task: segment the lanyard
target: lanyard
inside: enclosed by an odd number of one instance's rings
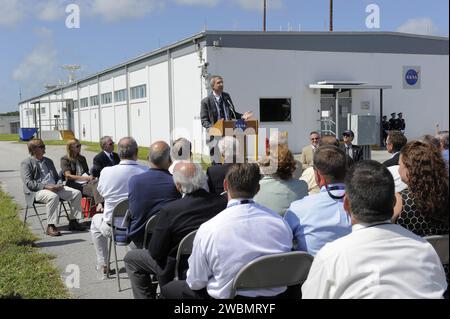
[[[252,200],[243,200],[241,201],[240,201],[227,205],[227,208],[233,207],[235,206],[247,204],[251,204],[255,202]]]
[[[381,225],[392,224],[391,222],[380,222],[382,223],[377,223],[366,226],[364,229],[373,227]]]
[[[340,200],[344,198],[345,194],[340,196],[335,195],[331,193],[331,191],[338,190],[345,190],[345,186],[343,184],[339,184],[328,186],[330,185],[325,184],[325,187],[328,194],[332,199],[336,200]]]

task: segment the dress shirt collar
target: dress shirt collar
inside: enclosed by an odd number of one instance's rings
[[[335,191],[339,190],[341,191],[345,191],[345,184],[343,183],[337,183],[333,184],[328,184],[328,189],[331,191]],[[320,191],[323,192],[327,192],[326,186],[325,185],[321,187]]]
[[[138,162],[137,161],[129,160],[121,160],[119,164],[120,165],[138,165]]]
[[[400,151],[396,152],[391,156],[391,159],[395,157],[399,152],[400,154]]]
[[[248,201],[252,201],[253,203],[253,198],[239,198],[235,199],[230,199],[232,200],[228,201],[227,208],[231,207],[232,206],[238,205],[241,201],[247,200]]]
[[[109,157],[107,158],[111,158],[111,156],[113,153],[112,152],[110,153],[106,151],[102,151]]]
[[[352,232],[367,228],[372,227],[378,225],[388,224],[392,224],[390,220],[388,219],[389,220],[381,221],[382,222],[368,223],[358,222],[358,223],[353,225],[352,228]]]
[[[213,90],[213,95],[216,100],[219,100],[221,96],[222,98],[222,95],[217,95]]]

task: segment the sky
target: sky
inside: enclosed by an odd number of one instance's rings
[[[68,73],[60,67],[66,65],[80,65],[81,69],[76,74],[77,78],[82,78],[143,54],[206,30],[261,31],[263,0],[0,0],[0,113],[18,110],[19,98],[26,99],[45,92],[45,86],[68,81]],[[392,31],[448,37],[449,23],[449,1],[443,0],[334,0],[334,31]],[[329,0],[267,0],[267,31],[327,31],[329,23]],[[371,12],[367,13],[366,8],[373,4],[379,6],[379,28],[367,28],[366,21]],[[79,28],[68,28],[66,24],[67,17],[72,23],[73,4],[79,8]]]

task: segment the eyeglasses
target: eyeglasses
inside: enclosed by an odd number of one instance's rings
[[[311,141],[320,140],[320,138],[311,138]]]
[[[44,149],[46,148],[46,145],[40,145],[36,146],[37,148]]]
[[[76,148],[81,148],[81,144],[77,144],[79,145],[75,145]]]
[[[114,144],[114,142],[110,142],[112,143],[108,143],[108,146],[113,146]]]

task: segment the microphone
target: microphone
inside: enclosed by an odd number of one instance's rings
[[[230,109],[233,113],[235,119],[237,119],[237,117],[234,109],[234,105],[232,104],[230,99],[227,99],[228,104],[230,105]]]

